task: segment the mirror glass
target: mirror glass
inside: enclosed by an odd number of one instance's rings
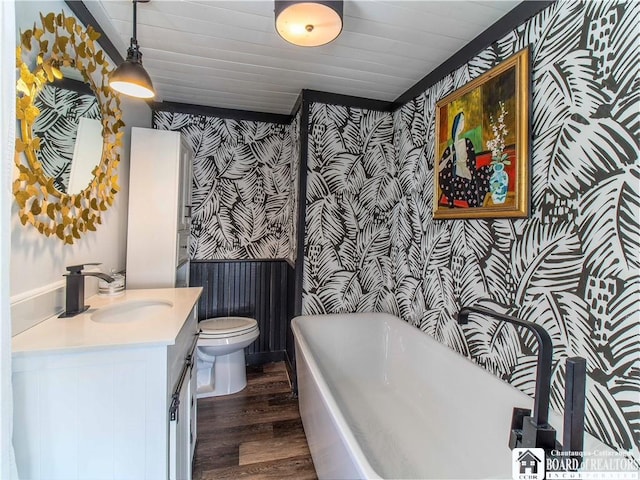
[[[16,153],[15,160],[18,174],[13,184],[13,193],[19,208],[19,218],[23,225],[31,224],[46,236],[56,236],[69,245],[102,223],[102,214],[113,204],[115,195],[119,191],[117,170],[124,126],[118,95],[109,88],[107,80],[111,70],[108,60],[95,43],[100,35],[90,25],[86,29],[73,17],[67,17],[64,13],[40,15],[41,26],[21,32],[16,57],[18,71],[16,113],[20,126],[20,137],[16,139]]]
[[[34,104],[40,112],[32,127],[34,137],[40,138],[40,148],[38,156],[44,174],[53,179],[53,185],[61,193],[80,193],[88,186],[93,176],[92,172],[100,163],[103,148],[102,119],[99,102],[88,84],[68,78],[63,70],[64,78],[46,85],[38,92]]]

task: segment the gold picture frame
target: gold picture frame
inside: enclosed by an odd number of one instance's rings
[[[433,215],[435,219],[504,218],[520,218],[529,216],[530,180],[529,151],[529,116],[530,84],[529,51],[527,47],[441,100],[436,105],[436,162],[434,166],[434,202]]]

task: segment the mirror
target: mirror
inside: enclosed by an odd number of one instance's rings
[[[62,193],[79,193],[88,186],[93,176],[92,171],[100,163],[103,148],[102,129],[102,119],[99,102],[87,84],[68,78],[67,72],[63,71],[64,78],[44,86],[37,95],[34,103],[40,113],[34,122],[32,129],[34,137],[40,138],[40,148],[38,157],[45,175],[53,179],[55,189]]]
[[[41,26],[21,33],[21,45],[17,48],[16,57],[18,71],[16,112],[20,125],[21,137],[16,139],[16,154],[15,159],[18,175],[13,185],[13,192],[20,210],[18,214],[23,225],[30,223],[46,236],[55,235],[67,244],[72,244],[86,232],[96,230],[96,225],[101,223],[101,214],[112,204],[119,189],[116,171],[118,165],[124,125],[119,105],[119,97],[106,85],[110,68],[103,52],[97,49],[95,42],[100,34],[90,26],[85,29],[72,17],[66,17],[64,13],[40,15]],[[65,132],[75,132],[75,143]]]

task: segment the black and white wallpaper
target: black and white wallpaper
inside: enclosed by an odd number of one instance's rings
[[[394,174],[393,119],[390,114],[347,107],[313,103],[310,108],[307,171],[305,262],[303,284],[303,313],[347,312],[381,310],[388,309],[392,298],[390,247],[390,215],[394,204],[401,192]]]
[[[640,94],[638,29],[640,2],[556,2],[392,114],[318,104],[312,105],[310,121],[303,313],[370,311],[391,311],[530,395],[534,390],[536,351],[532,337],[487,319],[474,319],[461,328],[454,319],[461,306],[479,304],[541,324],[552,336],[554,347],[552,407],[562,413],[565,358],[580,355],[588,360],[587,430],[606,443],[625,450],[640,462],[640,170],[638,147],[640,124]],[[433,221],[432,214],[436,102],[529,44],[532,52],[532,214],[526,219]]]
[[[292,186],[297,184],[297,172],[292,172],[293,147],[292,126],[262,122],[226,119],[210,116],[154,111],[153,120],[154,128],[181,131],[195,153],[193,173],[193,202],[190,258],[199,260],[212,259],[288,259],[292,253],[291,247],[294,204]]]
[[[60,192],[67,194],[67,190],[80,118],[101,119],[100,106],[95,96],[81,93],[49,84],[44,86],[35,99],[34,104],[41,111],[33,125],[33,134],[41,139],[40,148],[38,152],[38,158],[46,175],[53,179],[55,188]]]

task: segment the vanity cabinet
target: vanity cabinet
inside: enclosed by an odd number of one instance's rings
[[[190,480],[192,476],[192,462],[195,451],[197,414],[195,365],[198,334],[196,306],[194,308],[176,340],[176,344],[168,348],[168,383],[170,390],[168,417],[169,430],[167,435],[168,449],[168,480]]]
[[[89,317],[102,299],[90,300],[92,307],[87,314],[68,319],[50,319],[14,337],[12,369],[14,402],[14,445],[19,478],[34,480],[100,480],[149,479],[190,480],[196,436],[196,410],[194,354],[197,338],[197,302],[201,288],[165,289],[181,292],[168,299],[180,313],[128,323],[95,324]],[[124,301],[137,301],[146,290],[126,291]],[[81,345],[79,339],[86,339],[86,345]],[[148,328],[156,323],[155,332]]]
[[[141,288],[182,287],[188,286],[191,203],[193,153],[179,132],[133,127],[131,135],[131,143],[126,276],[128,289]]]

